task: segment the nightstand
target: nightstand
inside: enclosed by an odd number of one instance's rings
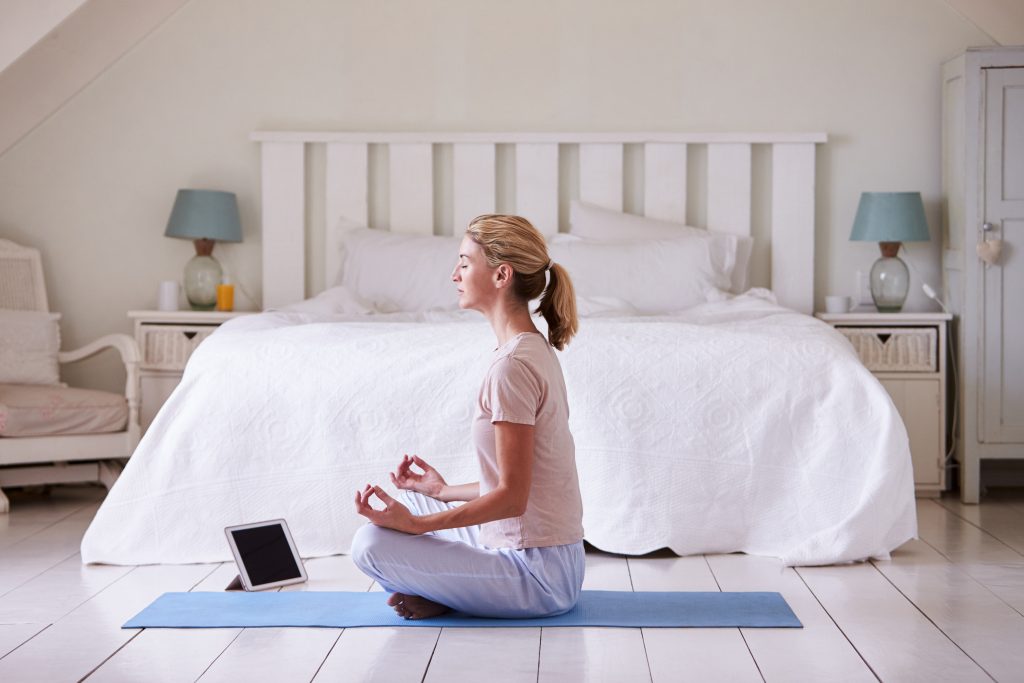
[[[815,316],[830,324],[850,340],[864,364],[879,380],[891,397],[905,424],[910,441],[916,494],[921,497],[937,497],[946,487],[946,418],[947,326],[953,315],[942,313],[858,313],[836,314],[819,313]]]
[[[228,320],[252,312],[207,312],[183,310],[179,311],[128,311],[128,317],[134,321],[134,337],[141,351],[140,376],[140,419],[142,430],[146,430],[163,404],[181,380],[182,374],[189,357],[198,345],[220,325]]]

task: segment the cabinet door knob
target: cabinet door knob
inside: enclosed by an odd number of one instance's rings
[[[981,231],[988,233],[996,228],[995,224],[988,222],[984,222],[981,227]]]

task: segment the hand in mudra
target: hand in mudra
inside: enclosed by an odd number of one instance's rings
[[[415,491],[431,497],[437,498],[447,484],[441,475],[425,461],[417,456],[405,455],[394,473],[390,474],[393,485],[400,489]],[[414,464],[423,471],[422,475],[411,468]]]

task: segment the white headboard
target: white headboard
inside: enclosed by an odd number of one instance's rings
[[[306,255],[307,203],[322,202],[322,217],[311,229],[322,231],[322,268],[329,279],[340,266],[339,239],[341,220],[381,229],[430,234],[456,234],[476,215],[493,212],[522,214],[546,234],[567,230],[567,206],[572,197],[608,208],[743,235],[751,235],[755,187],[767,187],[770,268],[756,285],[770,286],[783,306],[810,313],[814,298],[815,145],[826,142],[826,134],[506,133],[253,132],[251,139],[261,144],[262,184],[263,308],[296,302],[318,292],[307,292]],[[755,164],[755,149],[765,148],[771,160]],[[704,220],[695,220],[690,209],[698,203]],[[758,180],[755,173],[764,165],[768,180]]]

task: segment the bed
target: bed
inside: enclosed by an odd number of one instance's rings
[[[177,389],[166,402],[82,539],[82,562],[129,564],[229,561],[223,526],[286,517],[303,557],[345,553],[362,520],[351,508],[353,492],[368,482],[383,483],[402,453],[418,453],[455,482],[477,478],[468,434],[474,399],[494,338],[480,315],[438,306],[443,278],[424,280],[471,216],[493,210],[523,213],[550,237],[552,255],[580,277],[581,333],[562,354],[589,543],[609,552],[639,554],[666,547],[679,554],[737,551],[778,557],[790,565],[829,564],[883,556],[917,534],[907,432],[887,395],[841,336],[812,317],[815,149],[824,135],[653,135],[258,133],[253,136],[262,148],[263,313],[227,322],[194,352]],[[733,276],[700,299],[661,301],[639,277],[618,278],[580,258],[636,248],[637,258],[679,262],[695,244],[750,244],[750,286]],[[704,223],[694,239],[608,242],[604,247],[575,234],[585,215],[608,218],[605,233],[625,230],[637,214],[653,222]],[[361,270],[357,234],[384,244],[384,227],[402,249],[367,253],[374,267]],[[418,310],[403,310],[399,302],[418,297]]]

